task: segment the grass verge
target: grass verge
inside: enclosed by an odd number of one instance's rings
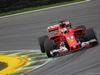
[[[0,71],[4,69],[8,66],[6,63],[2,62],[0,62]]]
[[[0,13],[0,16],[5,16],[15,14],[25,12],[36,10],[45,8],[57,6],[67,4],[78,2],[83,1],[85,0],[74,0],[72,1],[71,1],[60,3],[48,5],[40,6],[38,7],[26,8],[19,10],[12,11],[4,13]]]

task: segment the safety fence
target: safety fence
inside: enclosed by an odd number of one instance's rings
[[[5,12],[7,12],[20,9],[32,7],[37,7],[45,5],[54,4],[67,1],[73,1],[71,0],[0,0],[0,13]]]

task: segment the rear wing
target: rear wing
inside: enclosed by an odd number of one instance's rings
[[[49,32],[56,30],[60,29],[59,28],[59,24],[51,26],[49,26],[48,29]],[[62,22],[66,24],[66,27],[70,27],[71,29],[71,25],[70,21],[65,21],[67,22]]]
[[[71,26],[71,25],[70,21],[66,21],[68,22],[62,22],[65,23],[67,27]]]
[[[58,30],[59,26],[60,25],[52,25],[54,26],[49,26],[48,29],[49,32],[56,30]]]

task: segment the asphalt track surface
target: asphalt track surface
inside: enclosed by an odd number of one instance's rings
[[[65,19],[71,20],[73,27],[84,24],[87,28],[93,27],[97,34],[98,40],[100,43],[100,0],[92,0],[92,1],[85,3],[68,6],[52,9],[47,10],[43,11],[26,14],[16,16],[5,18],[1,18],[0,21],[0,50],[21,50],[21,49],[26,50],[30,50],[39,49],[38,46],[37,41],[37,37],[47,34],[47,30],[46,27],[50,26],[54,22]],[[100,75],[100,45],[98,45],[98,46],[84,50],[69,54],[64,56],[58,57],[53,60],[44,66],[29,73],[26,75]]]

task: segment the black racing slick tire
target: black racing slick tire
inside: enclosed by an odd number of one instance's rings
[[[42,53],[45,53],[44,44],[46,40],[47,37],[48,39],[48,36],[40,36],[42,37],[38,37],[38,41],[40,49]]]
[[[94,28],[88,28],[90,29],[86,29],[85,34],[86,38],[89,40],[93,39],[97,39],[97,38],[93,29]]]
[[[81,26],[77,26],[77,29],[82,28],[87,28],[83,25],[79,25]]]
[[[46,40],[44,44],[44,46],[46,53],[49,58],[52,57],[54,56],[49,52],[52,51],[54,48],[54,44],[53,40]]]
[[[85,34],[85,36],[87,39],[88,40],[96,39],[96,41],[91,43],[92,47],[93,46],[99,43],[98,42],[98,41],[95,33],[93,29],[91,27],[90,29],[86,29]]]

